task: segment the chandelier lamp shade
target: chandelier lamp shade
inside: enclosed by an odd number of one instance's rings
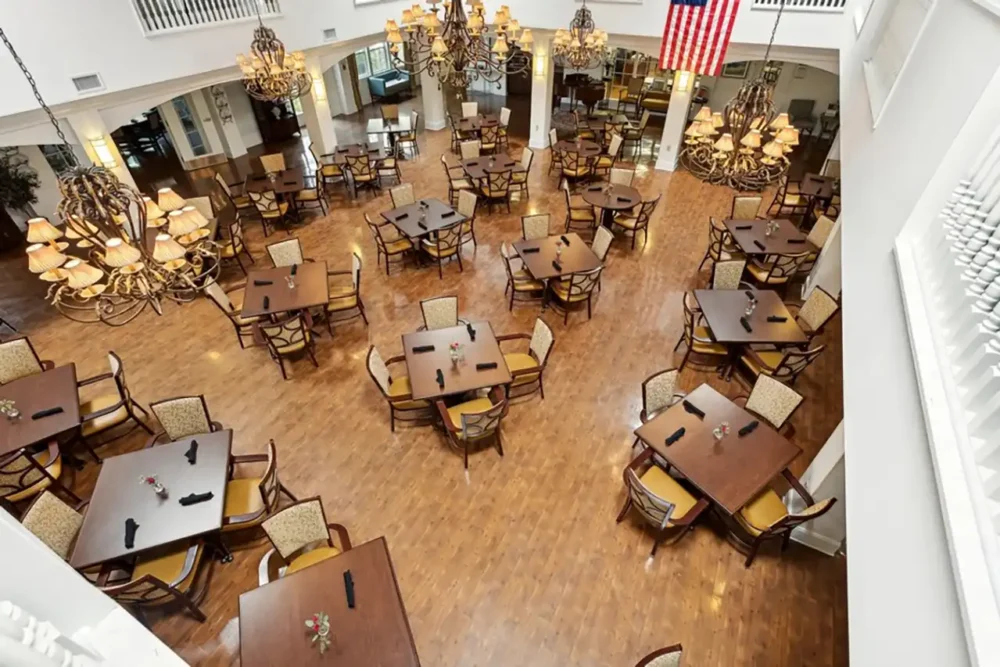
[[[607,59],[607,47],[608,33],[596,28],[591,11],[587,8],[585,0],[576,12],[568,30],[558,29],[553,39],[553,59],[565,68],[580,70],[592,69],[602,64]]]
[[[480,79],[497,84],[508,75],[528,74],[534,40],[530,29],[521,29],[519,22],[511,17],[509,7],[503,4],[494,14],[492,25],[487,24],[487,12],[482,0],[470,0],[467,16],[461,0],[428,0],[426,9],[418,3],[403,11],[400,22],[390,19],[385,26],[390,53],[395,65],[414,74],[426,72],[443,84],[447,83],[462,90]]]
[[[312,76],[306,71],[305,56],[301,51],[287,53],[284,45],[271,28],[265,26],[260,15],[259,3],[253,2],[257,11],[258,25],[254,31],[249,56],[243,54],[237,55],[237,63],[242,73],[243,84],[248,94],[255,99],[277,103],[298,98],[307,93],[312,85]]]

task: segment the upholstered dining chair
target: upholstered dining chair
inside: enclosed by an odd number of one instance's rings
[[[297,499],[278,478],[277,454],[274,440],[270,439],[264,454],[230,455],[230,475],[226,485],[222,529],[223,534],[255,528],[276,512],[280,503],[280,494],[284,493],[294,504]],[[235,466],[247,466],[261,463],[265,464],[261,475],[235,476]]]
[[[505,240],[501,245],[501,256],[504,262],[507,279],[507,284],[505,288],[505,295],[510,291],[509,304],[509,311],[512,311],[515,300],[524,301],[537,301],[544,298],[545,283],[535,279],[524,267],[523,261],[513,248]]]
[[[216,172],[215,179],[221,190],[230,203],[238,213],[242,214],[247,213],[256,212],[256,208],[249,196],[245,195],[234,196],[231,185],[225,180],[219,172]]]
[[[461,253],[459,251],[463,240],[462,229],[463,223],[459,222],[447,227],[440,228],[431,234],[431,238],[424,239],[421,245],[422,250],[438,265],[439,279],[443,279],[443,264],[457,258],[460,273],[464,271]]]
[[[547,212],[543,214],[539,214],[524,216],[521,217],[522,235],[523,239],[529,241],[547,238],[550,234],[550,216]]]
[[[189,437],[218,431],[223,428],[222,424],[212,420],[208,410],[204,395],[174,397],[151,403],[150,407],[162,427],[147,443],[147,447],[153,446],[159,442],[172,442]]]
[[[722,260],[713,263],[712,289],[720,290],[733,290],[740,289],[743,284],[742,277],[747,263],[745,258],[738,259]]]
[[[460,147],[460,155],[463,160],[472,159],[480,157],[480,152],[481,150],[479,140],[469,140],[461,142]]]
[[[417,138],[417,133],[420,113],[416,111],[410,111],[410,130],[396,134],[396,155],[405,154],[405,147],[412,147],[414,155],[420,156],[419,144]]]
[[[458,193],[464,190],[474,190],[475,188],[473,184],[465,175],[464,169],[459,165],[449,165],[448,161],[443,154],[440,159],[446,173],[449,185],[449,201],[452,206],[456,206]]]
[[[229,237],[220,244],[220,259],[224,262],[231,261],[235,261],[244,275],[246,275],[246,269],[239,255],[246,256],[250,263],[256,263],[247,246],[244,236],[244,232],[240,216],[237,214],[229,225]]]
[[[654,199],[641,202],[637,209],[627,212],[619,213],[614,216],[613,221],[614,225],[618,226],[624,229],[627,234],[631,233],[632,239],[632,249],[635,249],[636,238],[639,232],[642,231],[644,239],[643,246],[644,249],[648,241],[648,229],[652,215],[655,210],[662,195],[657,195]]]
[[[283,154],[279,153],[269,154],[261,155],[259,159],[263,169],[267,173],[276,173],[284,171],[286,169],[286,165]]]
[[[242,316],[241,312],[245,288],[245,284],[232,287],[227,291],[217,282],[213,281],[206,284],[204,288],[206,295],[226,316],[233,325],[237,335],[241,348],[245,348],[244,338],[249,337],[253,341],[253,324],[259,321],[259,317],[246,318]]]
[[[77,504],[82,500],[60,481],[63,465],[58,442],[50,441],[42,451],[32,454],[25,450],[19,450],[7,455],[0,457],[0,498],[10,503],[16,503],[36,496],[48,488],[61,491]]]
[[[270,324],[260,323],[259,328],[265,339],[269,353],[272,359],[278,363],[283,379],[288,380],[284,362],[285,358],[304,351],[309,357],[315,367],[319,367],[314,351],[315,343],[311,332],[302,314],[297,314],[281,322]]]
[[[300,240],[296,237],[268,245],[267,244],[266,249],[274,267],[279,267],[290,266],[304,263],[307,259],[304,257]]]
[[[634,667],[680,667],[683,651],[681,643],[659,649],[647,655],[638,662]]]
[[[516,340],[528,340],[528,352],[513,352],[504,354],[504,359],[512,377],[512,381],[507,387],[507,396],[510,397],[511,391],[523,387],[529,387],[529,391],[518,395],[522,396],[533,392],[536,384],[543,401],[544,399],[543,374],[547,364],[547,360],[555,341],[552,330],[541,318],[537,318],[531,335],[520,333],[497,336],[498,343]]]
[[[50,549],[64,560],[68,560],[80,529],[84,518],[80,511],[88,502],[78,503],[73,506],[67,504],[50,491],[46,490],[38,494],[25,510],[21,518],[21,525],[38,538]]]
[[[555,309],[562,309],[564,313],[564,324],[568,324],[568,317],[571,305],[586,303],[589,321],[592,316],[592,304],[595,287],[599,284],[603,266],[591,270],[572,274],[568,280],[550,281],[549,286],[551,294],[556,297],[556,301],[550,301],[550,305]]]
[[[561,174],[563,178],[573,183],[588,179],[593,175],[592,160],[574,151],[567,151],[561,154]]]
[[[607,146],[605,153],[598,156],[593,166],[594,175],[598,177],[608,176],[615,164],[618,158],[622,148],[623,138],[618,132],[614,132]]]
[[[395,104],[382,104],[380,107],[380,114],[383,119],[392,121],[400,119],[400,113],[399,106]]]
[[[486,201],[491,213],[494,205],[505,204],[508,214],[510,211],[510,204],[512,184],[512,170],[506,170],[502,171],[488,173],[485,179],[481,180],[479,188],[479,194]]]
[[[375,168],[375,164],[367,153],[359,156],[349,155],[345,155],[345,162],[346,172],[349,176],[354,198],[357,199],[360,188],[365,188],[371,191],[374,197],[376,191],[380,186],[378,175]]]
[[[471,241],[474,247],[477,248],[477,240],[475,234],[475,227],[476,215],[478,204],[478,198],[474,192],[468,191],[459,191],[458,202],[456,209],[460,215],[467,217],[461,224],[461,239],[460,244],[463,245]]]
[[[379,187],[381,187],[384,179],[394,179],[398,185],[402,183],[402,176],[398,159],[392,156],[387,157],[376,160],[375,165],[376,172]]]
[[[344,179],[342,167],[334,162],[323,162],[324,159],[335,158],[336,153],[326,154],[320,157],[316,152],[314,143],[310,142],[308,149],[316,165],[314,175],[316,182],[316,187],[325,201],[328,196],[328,186],[343,183]]]
[[[744,370],[750,380],[755,381],[758,376],[762,374],[770,376],[792,387],[801,373],[819,357],[826,346],[821,346],[811,349],[801,349],[793,347],[785,347],[780,349],[760,348],[749,346],[744,348],[739,358],[740,369]]]
[[[352,253],[352,268],[348,271],[339,270],[328,272],[328,278],[347,275],[351,278],[349,284],[338,283],[329,285],[329,300],[324,309],[324,315],[328,330],[332,337],[334,320],[339,322],[360,316],[367,327],[368,323],[364,305],[361,298],[360,292],[362,261],[358,253]]]
[[[804,398],[793,389],[774,378],[763,374],[759,374],[749,395],[737,397],[733,402],[742,405],[747,411],[765,420],[776,430],[781,431],[797,408],[801,405]]]
[[[596,134],[583,119],[581,119],[578,112],[574,110],[573,113],[576,138],[584,140],[596,140]]]
[[[321,499],[318,496],[299,501],[279,511],[262,522],[261,526],[276,551],[287,565],[281,576],[286,576],[336,556],[353,548],[347,528],[340,524],[327,522]],[[339,545],[332,539],[331,530],[337,534]]]
[[[804,303],[799,306],[791,304],[787,307],[795,315],[797,323],[810,340],[821,334],[825,325],[839,309],[839,303],[834,297],[820,287],[815,287]]]
[[[310,208],[319,208],[324,215],[328,214],[326,199],[326,195],[324,189],[324,181],[318,173],[311,176],[306,177],[303,189],[295,193],[295,200],[299,210]]]
[[[270,235],[270,228],[274,228],[281,224],[286,226],[286,231],[291,232],[287,227],[287,215],[290,203],[283,201],[278,202],[276,194],[272,189],[259,192],[249,191],[249,196],[255,207],[261,219],[262,227],[265,237]]]
[[[550,162],[548,172],[550,174],[555,170],[560,169],[562,161],[561,152],[556,148],[558,141],[558,133],[555,128],[551,128],[549,132]]]
[[[677,370],[682,372],[692,354],[700,358],[696,362],[698,367],[705,370],[714,370],[720,367],[728,357],[728,349],[725,345],[715,342],[711,332],[698,305],[693,292],[686,292],[682,300],[684,321],[682,334],[674,349],[675,353],[683,344],[686,348],[682,361]]]
[[[108,584],[103,581],[103,576],[96,582],[99,589],[120,604],[131,607],[140,615],[145,608],[171,604],[181,605],[200,623],[207,619],[198,605],[207,591],[210,569],[212,565],[212,558],[204,558],[204,545],[200,540],[173,544],[138,555],[128,582],[117,584]]]
[[[748,274],[758,286],[767,288],[784,287],[800,270],[801,265],[805,262],[808,252],[804,252],[792,255],[765,255],[763,259],[753,258],[747,265],[746,269]]]
[[[669,368],[657,372],[645,379],[641,384],[643,408],[640,413],[640,420],[645,423],[656,417],[660,413],[684,398],[685,393],[677,391],[680,372],[677,368]]]
[[[500,140],[499,138],[500,130],[499,126],[484,126],[481,130],[480,147],[481,151],[491,155],[497,151]]]
[[[588,203],[578,194],[572,193],[568,181],[563,179],[560,186],[564,193],[567,207],[567,215],[565,228],[567,232],[574,231],[585,232],[592,231],[597,224],[597,217],[593,206]]]
[[[386,275],[390,275],[390,260],[395,257],[399,257],[398,263],[405,261],[406,256],[414,251],[414,246],[410,240],[402,236],[393,224],[388,222],[377,223],[370,218],[369,214],[365,212],[364,217],[371,233],[377,249],[377,264],[385,257]]]
[[[53,369],[56,365],[51,361],[44,361],[39,358],[30,341],[25,335],[0,342],[0,385],[8,383],[18,379]]]
[[[758,214],[763,198],[758,195],[735,195],[732,201],[731,219],[738,220],[752,220],[758,218]]]
[[[797,479],[787,469],[782,472],[783,477],[805,504],[804,509],[796,512],[790,512],[779,495],[772,488],[768,487],[732,516],[752,539],[745,562],[745,567],[749,567],[755,559],[763,542],[774,539],[782,539],[782,552],[788,548],[793,530],[804,523],[818,518],[829,511],[836,502],[836,498],[830,498],[817,502]]]
[[[806,239],[810,243],[817,247],[817,251],[808,253],[807,256],[799,268],[800,272],[807,273],[811,271],[820,253],[825,246],[835,224],[834,220],[825,215],[820,215],[809,232]]]
[[[634,507],[642,518],[655,529],[654,541],[650,557],[654,557],[660,545],[670,537],[669,543],[673,544],[694,528],[694,523],[709,506],[709,502],[690,493],[676,480],[652,461],[654,451],[648,447],[624,469],[623,478],[627,493],[626,500],[616,520],[619,524],[625,518],[629,510]]]
[[[512,112],[508,107],[502,107],[500,111],[499,118],[500,125],[499,128],[499,142],[501,146],[509,146],[509,124]]]
[[[623,131],[622,135],[625,141],[634,143],[632,154],[634,156],[640,153],[642,148],[642,143],[647,125],[651,116],[651,112],[645,109],[637,126],[626,126]]]
[[[458,326],[461,321],[458,316],[459,310],[458,296],[441,296],[419,301],[424,324],[419,330],[434,330]]]
[[[78,382],[78,388],[111,382],[113,387],[96,395],[80,404],[81,423],[79,436],[84,445],[95,461],[100,462],[100,458],[95,453],[93,439],[121,425],[131,421],[151,435],[153,431],[143,420],[150,415],[132,396],[126,380],[124,366],[120,357],[110,350],[108,356],[109,372],[104,373]],[[105,444],[128,433],[130,429],[98,444]]]
[[[518,192],[523,192],[525,198],[529,198],[528,179],[529,175],[534,153],[530,148],[525,147],[522,151],[519,161],[520,166],[523,168],[524,172],[512,172],[512,187]]]
[[[619,90],[616,108],[616,112],[621,112],[623,105],[627,113],[629,104],[633,105],[637,111],[639,102],[641,98],[645,80],[643,77],[632,77],[626,87]]]
[[[605,262],[611,244],[614,238],[613,233],[604,226],[599,226],[595,231],[591,246],[591,249],[601,262]]]
[[[389,366],[396,364],[405,364],[405,355],[400,355],[384,361],[374,346],[370,346],[366,360],[366,366],[370,375],[382,393],[388,404],[390,412],[390,429],[394,433],[396,420],[407,421],[427,421],[433,419],[433,404],[424,400],[413,400],[408,376],[404,373],[394,375],[390,373]]]
[[[464,466],[467,471],[469,451],[471,446],[486,442],[492,439],[501,457],[503,456],[503,447],[501,431],[501,423],[508,410],[508,402],[502,387],[493,387],[487,397],[476,398],[448,408],[443,401],[437,401],[436,406],[450,444],[463,450]]]
[[[698,272],[702,270],[706,262],[711,263],[743,257],[731,234],[722,222],[718,221],[713,217],[709,217],[709,243],[705,254],[698,267]]]
[[[803,215],[807,213],[809,200],[799,193],[799,183],[790,182],[787,173],[779,178],[775,196],[767,210],[767,215],[778,217],[789,215]]]
[[[478,116],[479,112],[478,107],[478,102],[463,102],[461,105],[463,118],[470,118]]]
[[[392,202],[394,208],[398,208],[412,204],[416,202],[413,183],[404,183],[390,189],[390,195]]]
[[[631,169],[620,167],[611,167],[609,174],[609,182],[613,185],[621,185],[631,187],[634,180],[635,173],[635,169]]]

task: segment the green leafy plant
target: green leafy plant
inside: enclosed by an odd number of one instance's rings
[[[8,149],[0,152],[0,207],[16,209],[23,209],[38,202],[35,192],[40,185],[38,173],[27,164],[27,159],[15,149]]]

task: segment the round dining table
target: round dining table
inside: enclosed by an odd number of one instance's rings
[[[562,140],[556,143],[555,150],[562,153],[570,153],[577,154],[585,158],[590,158],[599,155],[602,149],[600,145],[594,141],[577,139],[572,141],[568,140]]]
[[[633,187],[616,184],[604,184],[586,187],[583,192],[583,199],[589,204],[603,210],[602,223],[610,228],[614,213],[631,209],[642,202],[641,194]]]

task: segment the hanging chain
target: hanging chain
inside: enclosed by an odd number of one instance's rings
[[[767,47],[764,60],[765,64],[769,61],[769,55],[775,39],[777,30],[785,4],[785,0],[780,0],[779,8],[769,41]]]
[[[34,79],[8,39],[2,28],[0,28],[0,39],[11,54],[27,80],[38,103],[47,115],[63,145],[70,149],[67,153],[71,156],[70,160],[74,166],[78,166],[75,154],[66,138],[58,121],[51,110],[44,101],[38,89]]]

